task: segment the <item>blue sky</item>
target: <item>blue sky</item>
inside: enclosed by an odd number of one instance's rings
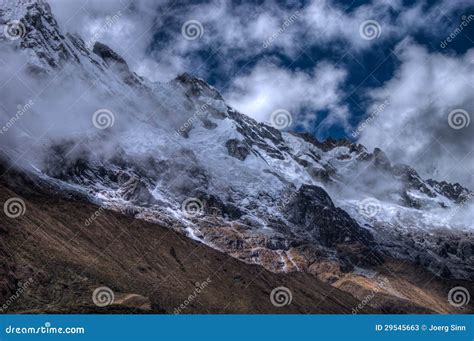
[[[419,29],[411,31],[397,35],[392,33],[385,39],[384,24],[380,18],[366,17],[370,19],[379,20],[381,30],[380,37],[370,42],[370,46],[363,47],[348,45],[344,39],[336,39],[323,44],[314,38],[311,26],[295,30],[290,29],[280,34],[288,36],[281,39],[294,39],[297,52],[276,48],[258,50],[249,55],[245,53],[240,56],[240,47],[222,54],[220,41],[211,41],[201,45],[199,41],[193,42],[197,46],[184,56],[190,61],[189,72],[205,79],[224,93],[228,93],[228,88],[235,76],[249,74],[261,62],[267,62],[287,70],[305,72],[311,76],[311,70],[323,60],[347,71],[347,77],[341,86],[344,98],[342,101],[348,106],[350,113],[349,123],[355,127],[367,113],[366,93],[368,89],[379,87],[392,78],[401,62],[393,52],[398,43],[411,38],[414,43],[426,47],[429,51],[443,53],[447,55],[464,53],[474,45],[474,25],[468,25],[454,40],[442,49],[441,44],[450,32],[460,25],[463,15],[474,13],[473,8],[466,3],[451,7],[438,1],[430,1],[422,4],[416,1],[405,1],[399,10],[392,9],[389,14],[391,21],[403,16],[406,9],[410,10],[419,6],[430,15],[417,19],[425,21]],[[314,132],[319,138],[334,137],[347,137],[353,139],[349,130],[337,123],[317,129],[327,116],[330,110],[308,107],[298,109],[294,116],[315,116],[310,125],[299,124],[296,119],[294,129]],[[330,4],[349,16],[364,6],[371,6],[371,1],[335,1]],[[282,23],[296,11],[303,12],[310,2],[280,2],[272,6],[280,6],[289,15],[280,17]],[[164,42],[173,43],[173,33],[167,30],[157,32],[155,39],[150,47],[150,53],[161,51],[160,45]],[[268,11],[253,2],[243,2],[238,6],[229,7],[230,13],[237,15],[244,12],[241,8],[248,4],[257,14]],[[170,17],[167,23],[171,26],[181,24],[175,17]],[[204,26],[204,32],[217,28]],[[297,17],[293,25],[299,25]]]
[[[272,111],[285,110],[291,114],[292,124],[287,130],[307,131],[319,138],[346,137],[364,144],[369,148],[382,147],[392,159],[417,166],[423,175],[473,183],[473,124],[465,123],[461,130],[448,125],[449,114],[454,111],[469,121],[474,110],[474,7],[473,1],[427,0],[383,0],[361,1],[318,0],[304,1],[232,1],[214,0],[202,1],[142,0],[138,1],[118,0],[89,1],[86,6],[80,1],[51,0],[53,11],[66,31],[79,33],[86,41],[102,27],[105,19],[121,11],[120,20],[100,35],[100,40],[118,51],[136,72],[154,81],[169,81],[181,72],[188,72],[204,79],[219,90],[230,105],[259,121],[270,123]]]

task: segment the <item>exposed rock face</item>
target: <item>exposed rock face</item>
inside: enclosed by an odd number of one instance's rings
[[[45,2],[41,2],[31,1],[27,6],[27,11],[21,21],[25,28],[25,39],[23,39],[21,44],[23,48],[34,49],[39,57],[46,62],[45,64],[52,68],[62,67],[67,62],[73,59],[77,62],[79,59],[73,48],[66,42],[65,37],[61,34],[56,21],[51,12],[50,6]],[[48,53],[52,47],[56,54]]]
[[[381,168],[385,170],[389,170],[391,169],[391,165],[390,161],[387,156],[381,149],[377,148],[375,148],[374,151],[374,163],[376,167]]]
[[[218,197],[212,194],[201,191],[195,191],[194,196],[200,200],[203,206],[202,208],[206,214],[214,217],[221,216],[233,220],[240,218],[243,214],[239,208],[234,205],[230,203],[225,203]]]
[[[114,52],[111,48],[106,45],[99,42],[95,42],[93,49],[93,52],[99,56],[105,61],[108,66],[112,65],[115,63],[122,65],[128,70],[128,66],[126,62],[121,56]]]
[[[230,155],[242,161],[247,157],[250,152],[249,148],[244,144],[240,141],[236,139],[231,139],[226,142],[226,146],[228,150],[229,155]]]
[[[296,195],[286,208],[286,212],[288,215],[288,220],[296,225],[301,226],[312,234],[314,238],[322,243],[322,245],[330,247],[338,243],[353,243],[360,240],[363,244],[369,245],[373,243],[373,237],[367,230],[360,227],[355,220],[350,217],[345,211],[339,208],[335,207],[328,194],[321,187],[304,185],[298,190]]]
[[[196,78],[192,76],[187,73],[183,73],[176,78],[176,81],[187,89],[186,94],[190,97],[206,96],[218,100],[222,100],[222,97],[219,92],[215,89],[209,86],[206,82],[201,79]]]
[[[458,183],[452,184],[445,181],[438,182],[438,181],[429,178],[426,182],[433,187],[435,191],[459,204],[460,203],[465,202],[471,199],[474,194],[459,184]]]
[[[288,150],[288,148],[285,144],[282,135],[280,131],[270,126],[258,122],[249,117],[242,114],[229,107],[228,112],[229,117],[237,124],[236,129],[241,135],[245,137],[245,142],[248,146],[252,146],[254,149],[260,149],[270,156],[272,158],[283,160],[284,158],[283,152]],[[270,145],[267,140],[271,141]]]
[[[407,189],[414,189],[433,198],[437,196],[433,192],[421,178],[418,174],[412,167],[405,165],[396,165],[393,169],[393,173],[401,178],[405,185]]]
[[[143,80],[134,73],[130,71],[127,63],[121,56],[114,52],[111,48],[106,45],[99,42],[95,42],[93,49],[93,53],[97,55],[102,58],[106,65],[120,75],[126,84],[135,87],[142,87]]]
[[[126,200],[138,205],[151,205],[157,202],[156,201],[150,192],[147,187],[140,179],[135,177],[131,178],[122,185],[121,191],[122,197]]]
[[[474,240],[472,239],[470,240],[462,240],[457,244],[457,248],[449,248],[453,251],[455,251],[456,255],[462,259],[474,259]]]

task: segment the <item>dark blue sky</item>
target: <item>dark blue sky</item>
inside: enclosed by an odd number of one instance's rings
[[[224,93],[229,85],[236,76],[251,72],[256,65],[263,60],[269,60],[283,68],[295,71],[312,70],[322,59],[347,70],[348,76],[342,87],[346,97],[341,100],[347,105],[351,113],[349,122],[354,126],[367,114],[367,103],[366,93],[368,89],[380,87],[393,77],[400,63],[398,56],[393,53],[395,46],[409,36],[418,44],[426,47],[429,51],[452,55],[464,54],[469,48],[473,47],[474,23],[470,24],[444,49],[439,44],[462,22],[462,16],[474,13],[472,5],[461,6],[446,15],[442,4],[438,1],[427,1],[422,8],[427,13],[433,12],[429,17],[418,20],[424,20],[423,28],[399,35],[393,34],[389,37],[375,41],[370,48],[356,49],[343,40],[335,40],[327,44],[313,43],[311,26],[297,32],[296,38],[302,42],[301,51],[292,56],[276,49],[261,50],[254,54],[243,53],[238,48],[230,49],[226,54],[222,54],[221,41],[210,41],[195,48],[184,54],[190,72],[206,80]],[[318,118],[311,130],[320,138],[331,137],[350,137],[350,134],[337,124],[320,131],[316,128],[325,119],[326,111],[320,110],[316,112]],[[161,51],[163,46],[173,43],[175,30],[157,30],[153,44],[149,48],[150,52]],[[369,5],[371,1],[337,1],[332,3],[349,16],[365,5]],[[232,15],[242,14],[238,9],[247,4],[254,7],[257,15],[267,10],[268,3],[260,6],[255,2],[235,1],[232,7],[235,11]],[[286,1],[277,4],[289,13],[295,10],[304,9],[308,2]],[[171,15],[164,19],[163,26],[177,28],[181,23],[179,17]],[[404,13],[392,10],[384,14],[394,23]],[[403,1],[403,5],[408,9],[416,5],[418,1]],[[299,126],[297,121],[293,129],[300,130],[308,130],[308,127]],[[208,25],[203,27],[207,33],[218,28]],[[301,110],[311,114],[312,108],[302,108]],[[383,21],[381,21],[382,33],[384,28]],[[445,26],[440,28],[440,22]]]

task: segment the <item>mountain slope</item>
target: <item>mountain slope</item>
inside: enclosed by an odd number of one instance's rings
[[[172,313],[195,292],[196,283],[208,283],[200,294],[183,309],[181,313],[349,313],[352,306],[358,305],[358,301],[350,295],[321,282],[309,275],[300,273],[288,274],[274,274],[256,265],[248,265],[161,226],[107,211],[83,201],[63,200],[60,195],[51,195],[47,189],[39,190],[28,185],[29,179],[13,174],[23,193],[23,198],[26,202],[26,212],[23,217],[2,219],[0,227],[2,266],[9,266],[7,277],[2,276],[0,302],[5,302],[21,285],[32,279],[27,291],[4,312],[139,312]],[[92,291],[101,286],[110,287],[114,292],[118,304],[102,308],[96,307],[92,300]],[[270,292],[278,286],[286,286],[292,291],[292,304],[280,308],[271,305]],[[20,195],[0,184],[0,203]],[[122,297],[139,294],[138,306],[132,302],[119,303]],[[90,224],[86,223],[90,217],[97,217]]]
[[[444,282],[465,281],[470,288],[474,280],[474,234],[469,220],[461,219],[459,212],[474,194],[460,185],[421,178],[412,167],[393,163],[379,148],[371,152],[362,145],[345,140],[319,141],[310,135],[281,131],[269,124],[258,122],[228,106],[217,90],[202,80],[185,73],[169,83],[152,83],[132,72],[124,59],[103,43],[96,43],[91,49],[77,36],[63,33],[46,2],[23,0],[3,6],[0,15],[2,25],[16,19],[23,25],[23,34],[15,40],[3,39],[0,44],[8,54],[25,58],[27,67],[21,70],[22,82],[38,90],[33,94],[7,86],[3,95],[7,112],[15,112],[18,101],[25,104],[33,95],[34,103],[26,115],[0,136],[2,161],[34,179],[35,188],[53,188],[56,195],[66,193],[69,198],[79,198],[126,215],[163,226],[247,263],[261,265],[272,272],[289,273],[295,272],[308,273],[358,296],[352,281],[376,285],[386,270],[391,268],[390,264],[398,262],[422,271],[428,270],[440,287],[435,296],[443,298]],[[450,310],[441,301],[436,311]],[[401,297],[396,290],[388,296],[396,299]],[[426,300],[416,305],[429,306]]]
[[[0,182],[0,203],[12,198],[22,198],[25,203],[25,215],[18,218],[4,218],[0,224],[0,255],[2,263],[1,301],[5,302],[28,283],[27,289],[2,312],[57,313],[105,313],[304,313],[425,313],[429,312],[452,313],[467,312],[473,307],[455,308],[446,302],[446,293],[454,284],[468,286],[469,282],[442,282],[420,267],[392,259],[386,259],[385,265],[373,268],[382,275],[373,283],[362,273],[348,275],[331,286],[320,281],[314,276],[301,272],[273,273],[257,265],[248,265],[162,226],[135,219],[95,206],[80,198],[66,197],[54,187],[46,188],[39,179],[9,170]],[[92,299],[94,290],[105,286],[113,290],[115,297],[114,304],[104,307],[97,307]],[[290,290],[292,299],[289,305],[281,307],[273,306],[270,299],[272,290],[283,286]],[[196,294],[196,282],[203,290]],[[326,275],[334,269],[325,268]],[[189,295],[196,295],[190,301]],[[369,303],[360,305],[364,300]]]

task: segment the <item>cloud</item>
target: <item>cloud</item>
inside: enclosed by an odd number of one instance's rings
[[[224,95],[225,99],[233,106],[242,112],[260,121],[270,121],[271,113],[278,109],[283,109],[292,113],[293,119],[306,128],[311,128],[317,119],[316,115],[317,111],[328,111],[331,119],[343,125],[347,125],[348,111],[345,105],[340,102],[344,98],[341,86],[345,80],[347,73],[344,69],[338,68],[326,62],[320,62],[316,67],[309,71],[294,71],[280,67],[271,62],[266,61],[260,63],[253,68],[250,73],[239,76],[234,79]]]
[[[360,137],[360,141],[370,147],[380,146],[387,150],[392,159],[419,165],[418,169],[427,177],[445,178],[472,186],[472,177],[466,169],[472,169],[470,139],[474,123],[462,130],[447,129],[447,116],[452,109],[463,108],[473,115],[472,82],[465,78],[472,73],[472,51],[458,57],[431,53],[405,38],[420,33],[443,40],[458,23],[452,17],[467,7],[465,2],[442,0],[428,6],[428,1],[424,0],[408,3],[401,0],[374,0],[347,10],[343,3],[327,0],[315,0],[304,3],[291,2],[284,4],[271,1],[258,6],[251,2],[230,3],[226,1],[216,0],[182,4],[166,1],[141,0],[130,2],[123,0],[88,1],[85,9],[80,1],[51,0],[53,11],[66,31],[78,31],[86,41],[100,31],[107,17],[121,11],[120,20],[100,36],[99,40],[109,45],[123,55],[134,71],[154,81],[168,81],[184,70],[208,80],[211,74],[225,80],[221,86],[225,97],[234,107],[258,120],[268,121],[273,110],[282,108],[292,113],[294,123],[313,132],[315,123],[319,124],[316,133],[335,125],[341,126],[350,134],[349,122],[353,119],[344,101],[348,70],[317,59],[315,65],[304,69],[287,69],[283,60],[293,60],[310,47],[348,51],[361,58],[367,49],[382,48],[404,39],[404,43],[397,48],[400,64],[393,79],[381,86],[368,92],[369,103],[367,116],[374,116]],[[197,20],[203,25],[201,38],[192,41],[185,39],[181,33],[182,25],[189,20]],[[368,20],[377,22],[365,31],[360,25]],[[437,154],[436,160],[429,158]]]
[[[150,47],[154,42],[154,37],[157,31],[162,30],[166,17],[162,15],[169,12],[170,1],[166,0],[153,1],[145,0],[134,1],[126,0],[119,1],[115,0],[87,1],[88,2],[76,1],[49,0],[53,14],[57,20],[63,32],[77,33],[87,42],[99,41],[108,45],[125,59],[133,70],[152,80],[168,80],[175,77],[177,73],[185,71],[183,63],[178,55],[169,56],[169,58],[163,58],[166,62],[158,63],[155,56],[150,52]]]
[[[305,39],[305,44],[313,44],[317,45],[334,44],[339,48],[361,51],[372,48],[383,42],[395,39],[401,40],[408,36],[422,32],[430,36],[444,35],[449,32],[449,28],[452,23],[451,17],[455,12],[466,8],[466,3],[461,1],[453,1],[443,0],[429,6],[427,1],[420,0],[407,5],[401,0],[392,1],[386,0],[373,0],[357,7],[351,11],[347,11],[345,7],[332,1],[326,0],[314,0],[301,11],[304,24],[308,33],[309,41]],[[367,26],[368,21],[373,25]]]
[[[309,46],[332,47],[342,49],[364,50],[389,39],[404,37],[422,30],[432,33],[436,31],[448,32],[445,17],[464,5],[460,3],[446,0],[428,8],[425,0],[418,1],[411,5],[404,5],[403,1],[375,0],[349,11],[335,1],[321,0],[285,5],[273,1],[258,5],[246,1],[235,4],[220,0],[215,0],[182,4],[167,0],[154,1],[148,0],[131,0],[77,1],[49,0],[55,15],[65,31],[79,33],[86,41],[100,33],[99,39],[124,56],[134,70],[153,80],[168,80],[178,73],[186,71],[206,77],[212,67],[206,64],[208,56],[201,56],[200,51],[218,55],[223,62],[216,66],[224,72],[230,72],[239,61],[260,58],[262,54],[276,52],[294,58]],[[194,41],[185,40],[181,33],[181,27],[187,20],[198,20],[204,29],[202,37]],[[376,23],[366,29],[376,29],[375,39],[365,39],[361,35],[361,24],[369,19]],[[101,30],[108,18],[121,12],[120,20],[103,32]]]
[[[371,90],[368,94],[371,99],[371,110],[385,102],[389,103],[368,125],[362,132],[359,141],[370,148],[378,146],[386,151],[393,160],[414,165],[423,175],[461,183],[474,189],[473,178],[473,166],[474,124],[459,123],[465,127],[454,129],[450,124],[449,113],[460,108],[467,112],[466,119],[472,120],[474,113],[474,49],[468,50],[464,55],[452,56],[428,52],[425,48],[409,41],[396,47],[401,65],[393,78],[381,87]]]

